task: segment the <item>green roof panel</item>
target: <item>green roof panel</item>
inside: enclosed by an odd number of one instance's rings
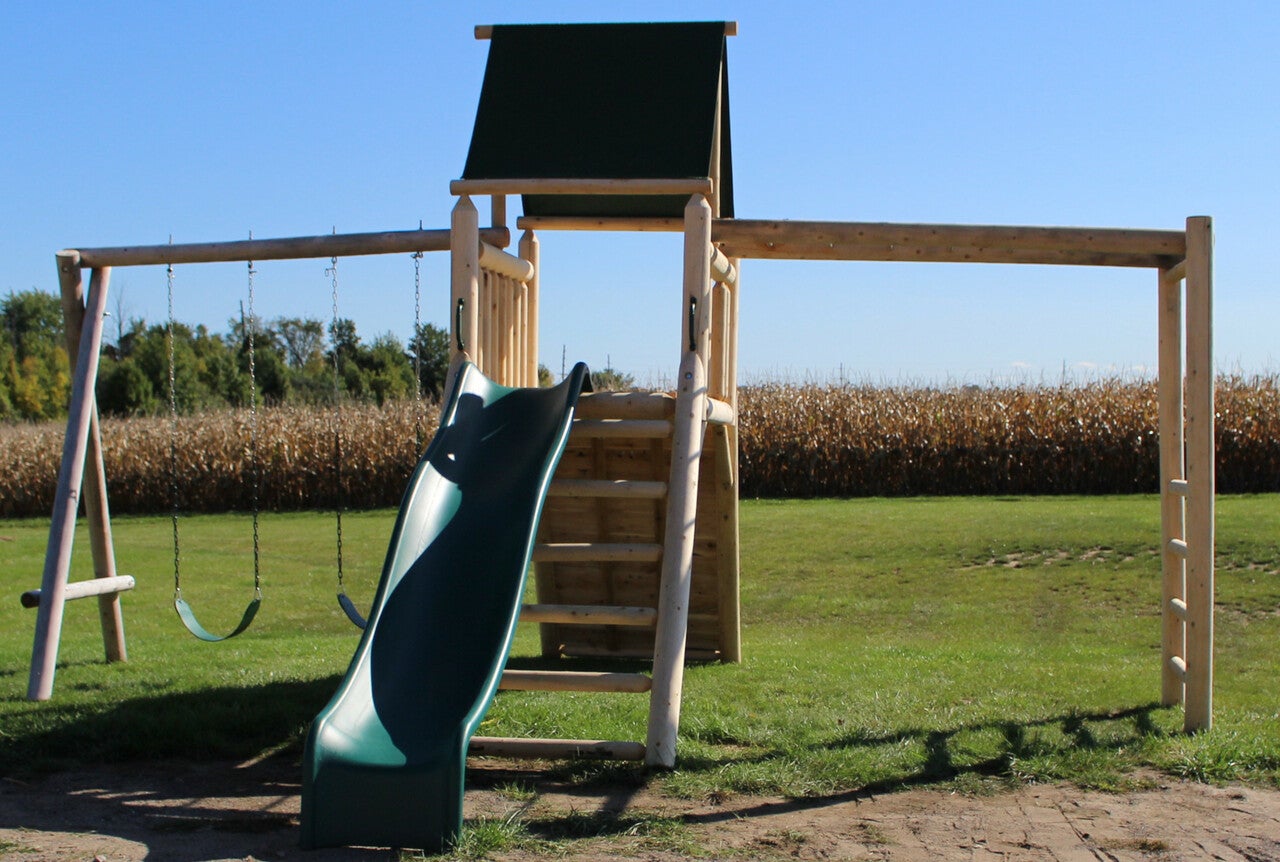
[[[464,179],[521,179],[544,178],[638,179],[705,177],[711,175],[717,111],[721,122],[720,191],[721,216],[733,216],[725,23],[495,25],[471,143],[463,175]],[[526,215],[625,216],[682,216],[687,198],[679,196],[611,196],[525,195],[522,206]]]

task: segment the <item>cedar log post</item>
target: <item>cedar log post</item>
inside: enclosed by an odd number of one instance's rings
[[[675,763],[688,623],[699,470],[707,411],[706,366],[711,314],[711,208],[704,195],[694,194],[685,210],[684,283],[680,320],[681,353],[662,562],[650,708],[646,748],[646,764],[671,768]]]
[[[1212,727],[1212,697],[1214,618],[1214,497],[1215,493],[1214,382],[1212,351],[1212,220],[1206,216],[1187,219],[1186,324],[1187,421],[1186,425],[1187,497],[1186,675],[1184,728],[1188,731],[1206,730]]]
[[[540,242],[533,230],[526,230],[521,236],[518,247],[520,256],[531,264],[533,269],[532,276],[526,281],[527,293],[527,302],[525,318],[526,337],[527,385],[535,387],[539,385],[538,374],[539,350],[539,324]]]
[[[89,434],[87,440],[83,494],[93,561],[95,578],[114,578],[116,571],[96,398],[93,394],[96,373],[89,386],[91,398]],[[74,252],[62,252],[57,255],[58,275],[60,284],[66,348],[71,366],[76,368],[85,315],[82,270]],[[118,591],[99,595],[99,613],[103,636],[105,657],[108,662],[127,661],[127,653],[120,599]]]
[[[72,551],[76,516],[81,493],[90,427],[94,406],[94,384],[97,374],[110,269],[105,267],[92,270],[85,321],[81,336],[73,380],[68,420],[42,579],[42,599],[38,608],[27,699],[39,701],[48,700],[52,694]]]
[[[479,364],[477,340],[479,336],[478,317],[480,265],[478,213],[470,198],[462,194],[453,210],[451,220],[450,246],[451,260],[451,299],[449,313],[452,358],[444,392],[450,391],[461,362],[469,358]]]

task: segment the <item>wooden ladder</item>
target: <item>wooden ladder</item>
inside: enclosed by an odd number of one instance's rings
[[[582,657],[653,659],[662,560],[675,399],[664,393],[606,392],[583,395],[569,441],[548,494],[535,552],[537,603],[523,605],[520,622],[539,625],[543,658]],[[717,558],[719,517],[697,535],[687,655],[696,661],[725,658]],[[475,737],[469,750],[474,754],[543,758],[591,756],[636,760],[645,759],[644,743],[590,739],[522,739]],[[646,694],[653,686],[648,672],[595,672],[540,670],[506,670],[499,687],[504,690],[604,692]],[[736,507],[736,492],[731,483],[714,481],[727,458],[702,458],[702,468],[708,475],[699,508]],[[732,592],[733,659],[737,657],[737,586]],[[721,436],[708,432],[706,450],[709,455]],[[736,528],[733,555],[736,568]]]

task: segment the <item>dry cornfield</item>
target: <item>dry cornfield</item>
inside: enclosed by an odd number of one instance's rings
[[[748,497],[785,497],[1023,493],[1120,493],[1156,491],[1157,457],[1155,383],[1110,381],[1088,385],[946,388],[764,384],[740,389],[741,495]],[[342,409],[291,407],[260,411],[257,434],[260,506],[267,510],[325,509],[340,501],[351,509],[397,505],[423,441],[434,432],[436,408],[408,401],[385,406],[347,406]],[[173,501],[172,476],[177,475],[181,511],[247,510],[252,507],[254,485],[249,412],[232,411],[179,418],[174,435],[168,417],[103,420],[102,439],[113,513],[169,512]],[[1218,488],[1223,493],[1280,491],[1280,376],[1230,376],[1217,382]],[[50,513],[64,433],[61,424],[0,426],[0,517],[46,516]],[[344,454],[339,472],[334,465],[334,433],[340,426]],[[170,442],[176,441],[177,471],[170,471]]]
[[[349,508],[369,508],[397,504],[422,447],[435,431],[438,406],[402,400],[383,407],[360,405],[341,408],[283,407],[258,412],[256,440],[259,506],[265,510],[327,509],[340,503]],[[175,426],[168,417],[102,419],[101,439],[112,513],[158,513],[172,510],[175,478],[179,510],[206,512],[252,509],[254,493],[253,419],[246,409],[179,417]],[[61,424],[0,426],[0,517],[47,516],[51,511],[64,434]],[[342,450],[341,469],[335,469],[336,437],[339,431]]]
[[[931,389],[860,386],[758,386],[740,390],[742,495],[776,497],[1025,493],[1128,493],[1157,491],[1158,457],[1156,383],[1114,380],[1082,385]],[[1275,376],[1221,377],[1216,385],[1218,487],[1221,492],[1280,491],[1280,378]]]

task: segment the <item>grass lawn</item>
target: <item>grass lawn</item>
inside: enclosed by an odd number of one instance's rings
[[[1123,787],[1151,768],[1205,780],[1242,780],[1280,787],[1280,496],[1221,497],[1218,516],[1218,607],[1214,730],[1183,736],[1181,710],[1159,707],[1158,504],[1152,496],[745,501],[742,508],[743,664],[694,666],[686,675],[679,769],[658,779],[669,793],[692,796],[760,792],[805,796],[862,788],[886,791],[924,783],[975,791],[1017,781],[1066,780],[1093,787]],[[114,527],[119,570],[138,577],[138,588],[123,598],[131,661],[104,666],[95,601],[68,603],[54,699],[40,705],[24,700],[35,614],[18,606],[17,594],[38,584],[48,529],[42,521],[0,522],[0,729],[0,774],[11,776],[93,762],[244,758],[299,750],[306,727],[337,684],[359,638],[336,604],[333,518],[322,514],[268,514],[261,519],[264,605],[250,632],[228,643],[204,645],[185,633],[171,607],[173,551],[167,518],[120,518]],[[201,516],[182,519],[183,592],[211,631],[231,629],[252,593],[251,530],[248,516]],[[635,695],[502,693],[480,730],[483,734],[643,739],[648,699]],[[347,589],[361,608],[370,601],[394,519],[390,510],[346,514],[343,533]],[[634,781],[645,771],[636,765],[578,763],[549,766],[568,778]],[[537,630],[522,626],[512,664],[536,667]],[[77,578],[89,570],[84,533],[77,544]]]

